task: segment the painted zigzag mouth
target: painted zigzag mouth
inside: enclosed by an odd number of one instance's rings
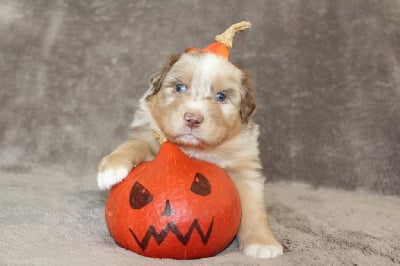
[[[158,234],[156,230],[151,224],[148,229],[145,235],[141,241],[130,227],[129,229],[134,239],[139,246],[144,252],[147,247],[152,236],[159,246],[164,240],[167,236],[169,232],[172,232],[182,244],[185,247],[189,241],[194,230],[196,230],[199,234],[202,242],[205,246],[207,244],[211,234],[213,226],[214,220],[214,216],[208,228],[206,233],[204,233],[197,219],[194,220],[189,228],[189,229],[184,236],[177,227],[173,221],[169,222],[165,228]]]

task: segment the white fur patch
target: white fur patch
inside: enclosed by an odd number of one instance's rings
[[[176,141],[181,142],[179,143],[184,143],[185,145],[194,146],[199,145],[201,142],[197,137],[191,134],[184,134],[178,137],[177,137]]]
[[[102,190],[109,189],[116,184],[120,182],[128,175],[129,171],[128,169],[124,168],[120,168],[116,169],[108,169],[102,172],[98,173],[97,178],[98,187]]]
[[[198,111],[196,110],[200,111],[200,112],[205,110],[206,106],[205,102],[203,101],[189,100],[183,105],[185,105],[185,109],[189,110]]]
[[[283,254],[283,251],[282,247],[276,246],[272,246],[262,245],[252,244],[254,245],[250,245],[243,249],[243,254],[254,257],[259,258],[273,258]]]
[[[193,76],[192,85],[196,91],[196,93],[201,95],[201,93],[203,97],[214,97],[215,91],[212,89],[229,89],[227,88],[212,88],[212,83],[215,77],[220,76],[240,76],[241,72],[236,69],[226,62],[224,58],[210,54],[202,58],[198,64],[197,73]]]
[[[190,73],[189,77],[185,79],[185,84],[188,88],[194,100],[200,100],[206,98],[213,98],[215,93],[220,90],[229,89],[230,85],[228,88],[213,88],[213,83],[217,77],[229,77],[233,80],[228,81],[237,88],[237,84],[240,84],[242,73],[241,71],[229,63],[225,58],[211,54],[204,54],[200,57],[191,55],[190,52],[182,55],[181,59],[172,67],[172,70],[166,78],[166,81],[172,81],[181,79],[182,73]]]

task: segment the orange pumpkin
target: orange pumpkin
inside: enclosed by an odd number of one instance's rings
[[[224,249],[233,239],[239,227],[241,215],[239,196],[233,183],[227,174],[220,168],[213,164],[188,157],[176,146],[166,141],[161,147],[158,155],[153,161],[142,163],[129,174],[126,179],[112,188],[108,197],[105,210],[105,218],[110,234],[120,246],[145,256],[163,258],[188,259],[205,257],[214,255]]]

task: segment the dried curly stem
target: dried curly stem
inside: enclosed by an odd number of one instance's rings
[[[223,44],[230,49],[232,46],[233,38],[237,31],[242,31],[251,27],[251,23],[249,22],[243,21],[235,24],[234,24],[227,29],[226,31],[221,34],[220,34],[215,37],[215,41],[219,42]]]

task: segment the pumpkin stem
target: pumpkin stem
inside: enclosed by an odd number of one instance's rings
[[[246,21],[244,21],[234,24],[227,29],[226,31],[221,34],[220,34],[215,37],[215,41],[216,41],[223,44],[228,48],[232,48],[232,44],[234,35],[239,31],[242,31],[251,27],[251,23]]]

